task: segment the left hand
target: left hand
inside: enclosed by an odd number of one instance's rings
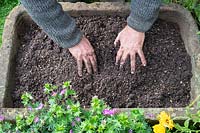
[[[125,62],[128,57],[129,56],[130,56],[131,68],[131,73],[133,74],[135,71],[135,60],[136,54],[138,54],[140,58],[143,65],[144,66],[146,66],[146,60],[144,55],[143,50],[142,50],[145,37],[145,33],[141,32],[139,32],[135,30],[127,25],[118,35],[114,43],[116,47],[118,41],[119,42],[120,40],[120,47],[117,53],[116,60],[116,62],[117,66],[120,61],[120,67],[122,67],[123,66]]]

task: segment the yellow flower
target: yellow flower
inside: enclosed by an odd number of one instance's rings
[[[160,124],[157,124],[153,126],[153,129],[154,133],[165,133],[165,127],[164,126]]]
[[[174,126],[173,119],[172,121],[170,117],[167,113],[163,111],[158,115],[159,123],[165,127],[167,127],[171,130]]]

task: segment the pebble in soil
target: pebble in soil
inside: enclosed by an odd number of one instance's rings
[[[98,64],[98,73],[89,75],[84,68],[84,77],[78,77],[77,72],[76,62],[67,49],[61,48],[50,39],[36,24],[26,25],[24,29],[20,34],[21,47],[19,48],[16,60],[16,86],[12,94],[14,103],[14,107],[22,107],[20,97],[25,91],[32,93],[36,100],[42,101],[46,99],[43,93],[43,87],[45,83],[49,83],[61,86],[63,82],[68,80],[72,81],[73,90],[76,90],[78,97],[82,105],[88,107],[93,96],[97,96],[103,99],[112,107],[181,107],[185,106],[189,103],[191,86],[190,85],[190,81],[192,76],[191,69],[191,61],[190,57],[187,53],[180,35],[179,25],[161,20],[157,20],[151,29],[146,34],[144,45],[144,51],[147,62],[148,63],[146,67],[142,66],[139,58],[137,56],[136,69],[135,75],[130,73],[130,66],[128,60],[122,69],[119,69],[115,64],[115,59],[117,51],[113,43],[117,35],[126,25],[126,18],[117,16],[112,17],[106,16],[98,16],[86,17],[82,16],[75,19],[78,26],[88,38],[95,50]]]

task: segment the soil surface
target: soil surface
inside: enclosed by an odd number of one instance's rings
[[[20,33],[21,47],[19,48],[16,60],[16,88],[14,88],[13,95],[14,107],[22,107],[20,98],[22,94],[27,91],[31,93],[35,98],[35,100],[45,100],[45,96],[43,93],[43,87],[46,82],[60,86],[65,81],[71,80],[73,88],[75,90],[82,105],[88,107],[93,96],[97,96],[103,99],[112,107],[181,107],[185,106],[189,103],[191,86],[190,85],[190,81],[192,76],[191,69],[191,61],[190,57],[187,53],[181,38],[178,25],[158,19],[153,26],[146,34],[144,45],[144,53],[148,63],[146,67],[142,66],[139,58],[137,56],[136,69],[135,75],[130,73],[130,64],[128,60],[122,69],[115,65],[115,59],[118,48],[115,48],[113,43],[117,35],[126,25],[126,18],[117,16],[112,17],[106,16],[94,16],[90,17],[80,17],[76,18],[77,24],[94,47],[98,63],[98,73],[90,75],[86,73],[85,67],[83,77],[79,77],[77,73],[76,61],[69,52],[68,50],[61,48],[56,44],[35,24],[24,25],[26,28]]]

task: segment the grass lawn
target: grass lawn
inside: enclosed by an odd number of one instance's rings
[[[12,9],[14,7],[19,3],[18,0],[0,0],[0,48],[2,44],[2,38],[3,28],[6,16],[7,16]]]

